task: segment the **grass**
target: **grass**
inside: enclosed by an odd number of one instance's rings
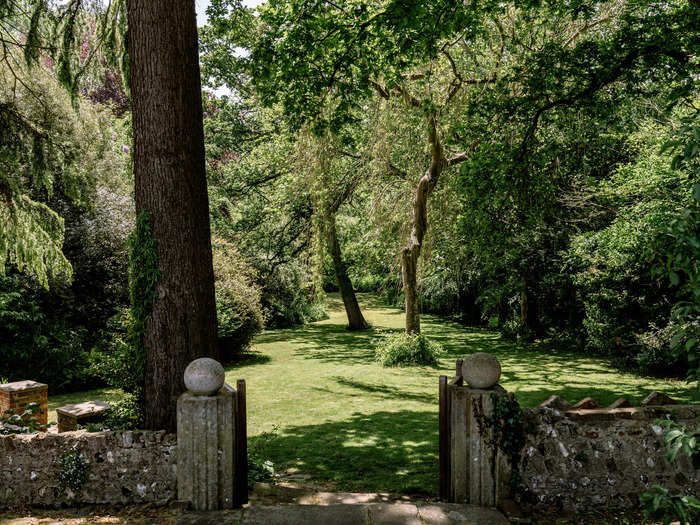
[[[382,306],[371,295],[359,294],[364,315],[374,328],[361,332],[347,332],[342,302],[336,297],[330,297],[329,319],[301,327],[264,332],[255,339],[255,351],[239,364],[227,368],[226,378],[229,385],[242,378],[247,381],[248,427],[251,447],[263,441],[262,435],[276,430],[276,437],[268,442],[266,452],[278,470],[292,469],[311,476],[311,480],[341,490],[437,494],[437,388],[439,375],[453,376],[455,359],[477,351],[491,352],[501,360],[503,371],[501,384],[516,395],[522,406],[535,406],[554,393],[573,403],[589,395],[605,406],[622,396],[637,403],[655,389],[684,402],[692,401],[695,389],[685,382],[641,377],[616,370],[603,359],[570,353],[555,353],[536,346],[518,347],[502,340],[493,332],[468,328],[433,316],[423,316],[423,332],[444,345],[447,354],[436,366],[385,368],[375,362],[372,340],[380,330],[400,330],[403,325],[403,312]],[[61,405],[95,398],[109,400],[118,397],[119,391],[101,390],[50,398],[50,411]]]
[[[516,394],[522,406],[535,406],[554,393],[575,402],[589,395],[605,405],[623,396],[636,403],[656,389],[682,401],[690,401],[693,387],[680,381],[644,378],[613,369],[605,360],[568,353],[549,353],[535,347],[519,348],[490,331],[470,329],[432,316],[423,316],[423,332],[444,345],[447,355],[435,366],[386,369],[375,362],[372,341],[378,330],[402,329],[404,319],[401,310],[381,306],[372,296],[361,294],[363,313],[374,329],[364,332],[348,332],[341,301],[332,296],[327,320],[296,328],[266,332],[256,338],[254,359],[227,369],[227,381],[234,385],[236,379],[246,378],[248,397],[248,429],[253,443],[260,434],[278,428],[277,437],[271,441],[268,453],[278,469],[294,468],[318,482],[329,482],[341,490],[411,492],[435,494],[437,490],[437,388],[439,374],[453,376],[455,359],[477,351],[491,352],[500,359],[503,367],[502,386]]]

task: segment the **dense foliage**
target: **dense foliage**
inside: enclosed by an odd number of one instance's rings
[[[219,186],[238,184],[236,213],[254,204],[277,217],[272,222],[302,228],[309,241],[293,250],[268,231],[241,251],[246,257],[274,247],[316,272],[313,220],[325,221],[329,196],[342,197],[343,185],[333,185],[347,163],[356,181],[349,199],[334,213],[345,266],[355,288],[377,292],[396,305],[404,305],[401,253],[411,230],[413,192],[435,145],[443,148],[446,167],[427,200],[427,230],[420,259],[418,286],[421,309],[500,329],[504,336],[523,341],[542,340],[564,348],[615,356],[618,364],[654,374],[682,374],[693,368],[697,345],[697,219],[694,189],[697,179],[697,58],[699,10],[688,2],[551,2],[522,4],[443,2],[352,2],[344,5],[283,0],[267,2],[256,15],[236,2],[213,1],[203,39],[206,83],[233,91],[227,103],[248,131],[228,166],[218,164]],[[330,255],[324,253],[321,267],[326,290],[337,290]],[[304,223],[299,216],[293,202],[305,202]],[[309,130],[317,133],[316,146],[309,148]],[[425,142],[433,125],[439,141]],[[239,239],[248,236],[250,224],[236,232]]]
[[[286,327],[323,318],[326,293],[338,291],[341,272],[354,290],[373,292],[392,304],[404,307],[412,253],[419,309],[499,330],[506,338],[615,357],[616,363],[651,375],[697,374],[700,355],[699,213],[700,138],[698,76],[700,9],[685,0],[500,3],[365,1],[336,3],[273,0],[253,11],[236,0],[213,0],[200,38],[203,82],[207,91],[204,98],[204,122],[220,345],[228,362],[234,359],[263,327]],[[2,370],[3,380],[30,378],[50,383],[52,392],[107,383],[138,393],[138,336],[148,321],[144,293],[155,294],[151,260],[133,242],[130,311],[127,237],[134,229],[128,105],[123,47],[125,1],[113,2],[107,11],[73,1],[56,6],[33,0],[21,9],[0,0],[0,126],[0,359],[11,364]],[[385,340],[385,354],[413,356],[431,345]]]
[[[45,149],[47,161],[43,171],[36,175],[30,158],[18,156],[22,147],[31,152],[32,136],[2,132],[3,140],[13,140],[16,148],[2,159],[14,162],[3,166],[1,172],[12,176],[25,196],[20,195],[6,206],[0,206],[0,214],[7,213],[0,235],[8,235],[0,243],[15,254],[1,264],[0,295],[0,355],[6,364],[2,375],[11,380],[30,378],[50,384],[53,392],[96,385],[96,379],[90,372],[89,351],[105,324],[119,306],[127,303],[125,240],[133,221],[127,171],[128,158],[123,149],[126,139],[125,124],[108,110],[81,100],[77,110],[71,103],[70,98],[47,69],[25,70],[24,94],[5,92],[14,105],[36,120],[40,114],[44,119],[44,132],[54,145]],[[12,202],[20,201],[33,218],[28,220]],[[58,229],[47,233],[45,221],[53,221]],[[11,87],[11,83],[0,83],[0,91]]]
[[[219,339],[221,347],[221,359],[227,362],[235,358],[236,354],[249,346],[254,335],[262,329],[263,325],[262,307],[260,301],[260,290],[254,280],[255,275],[253,269],[243,261],[233,245],[214,238],[213,245],[213,256]]]

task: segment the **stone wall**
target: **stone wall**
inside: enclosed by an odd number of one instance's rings
[[[700,495],[700,471],[696,471],[687,457],[680,454],[673,465],[665,458],[664,428],[654,422],[670,415],[678,422],[693,427],[697,425],[700,414],[700,405],[685,406],[671,405],[610,409],[571,410],[565,411],[547,407],[526,410],[524,419],[527,435],[527,441],[522,453],[521,470],[523,481],[532,502],[538,506],[555,506],[566,509],[588,509],[604,507],[630,508],[639,506],[638,494],[657,484],[695,496]]]
[[[111,431],[92,433],[78,431],[58,434],[46,433],[0,436],[0,508],[26,505],[41,506],[56,506],[65,504],[92,503],[123,503],[146,502],[163,503],[176,498],[176,436],[154,431]],[[58,480],[59,467],[58,462],[63,455],[72,450],[79,451],[88,466],[88,478],[81,490],[75,493],[61,485]]]

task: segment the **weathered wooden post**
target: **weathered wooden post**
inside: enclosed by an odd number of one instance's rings
[[[509,496],[507,483],[510,476],[510,466],[506,457],[499,449],[498,436],[494,435],[492,415],[496,404],[509,394],[497,383],[502,370],[497,359],[489,354],[477,353],[457,362],[455,378],[449,382],[444,375],[440,379],[440,496],[448,501],[495,507]]]
[[[188,390],[179,397],[177,404],[177,474],[178,500],[190,502],[194,510],[212,510],[233,508],[244,503],[240,492],[241,482],[238,478],[247,473],[247,458],[238,452],[240,447],[245,448],[245,435],[236,432],[237,425],[241,425],[241,415],[239,408],[239,396],[235,389],[224,383],[224,370],[220,363],[210,358],[200,358],[189,364],[183,377]],[[243,410],[242,421],[246,421]],[[240,464],[245,462],[245,468]]]

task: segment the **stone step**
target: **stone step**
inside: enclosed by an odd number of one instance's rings
[[[233,511],[192,512],[181,515],[176,521],[176,525],[299,525],[448,525],[454,524],[469,525],[508,525],[509,521],[498,510],[469,505],[434,503],[370,503],[364,504],[296,505],[268,506],[252,506]]]

